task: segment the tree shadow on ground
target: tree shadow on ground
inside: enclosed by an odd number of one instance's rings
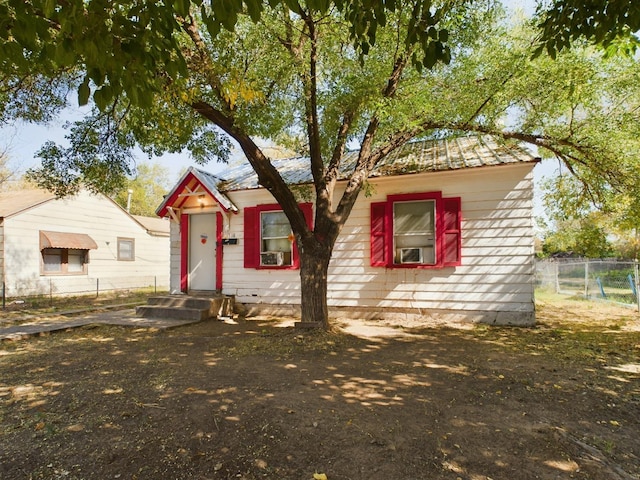
[[[246,478],[312,479],[315,472],[325,473],[329,479],[479,479],[637,478],[640,452],[636,436],[638,428],[639,374],[634,369],[640,337],[613,325],[575,325],[544,323],[533,329],[472,327],[405,328],[388,324],[352,323],[348,332],[302,333],[272,318],[232,322],[206,322],[169,331],[99,327],[4,345],[0,366],[2,437],[0,444],[0,477],[14,478]]]

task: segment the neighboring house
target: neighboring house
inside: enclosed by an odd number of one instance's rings
[[[329,269],[328,301],[332,317],[384,318],[389,316],[418,320],[426,318],[461,319],[477,322],[526,325],[534,323],[534,240],[532,210],[533,169],[538,160],[516,143],[500,143],[489,137],[464,137],[450,140],[411,142],[385,159],[371,175],[337,241]],[[216,176],[194,168],[188,170],[158,208],[158,215],[171,218],[171,291],[176,292],[209,291],[218,290],[244,304],[250,312],[298,313],[300,301],[298,255],[287,219],[268,191],[258,185],[256,175],[249,166],[240,166]],[[304,157],[273,161],[285,180],[294,185],[310,225],[313,220],[308,162]],[[357,156],[350,153],[345,159],[345,172],[351,167]],[[338,182],[335,195],[340,195],[345,182]]]
[[[0,270],[7,297],[40,294],[79,294],[102,290],[154,286],[167,288],[169,277],[169,221],[157,218],[132,216],[106,196],[82,191],[77,195],[61,199],[46,191],[34,189],[0,193]]]

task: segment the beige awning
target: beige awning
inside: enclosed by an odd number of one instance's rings
[[[93,249],[97,249],[97,244],[88,234],[58,232],[44,231],[40,231],[40,249],[51,248],[84,249],[84,250]]]

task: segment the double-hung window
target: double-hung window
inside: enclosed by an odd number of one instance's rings
[[[290,224],[284,212],[280,211],[265,211],[260,213],[260,231],[261,235],[260,246],[260,266],[291,266],[293,258],[293,236],[291,230]]]
[[[135,239],[129,238],[117,237],[117,261],[135,261]]]
[[[393,204],[394,250],[394,264],[421,264],[434,265],[436,258],[435,215],[435,200],[426,200],[423,201],[397,202]]]
[[[289,221],[279,205],[275,204],[244,208],[244,268],[269,269],[292,269],[300,267],[297,249]],[[300,205],[309,226],[312,221],[312,203],[305,203]]]
[[[461,230],[460,197],[442,197],[440,191],[414,194],[390,195],[385,202],[371,203],[371,265],[395,268],[437,268],[460,265],[461,251]]]

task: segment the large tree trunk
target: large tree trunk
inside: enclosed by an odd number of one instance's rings
[[[315,248],[304,248],[300,253],[301,304],[301,322],[296,326],[308,328],[318,328],[329,329],[327,297],[328,273],[328,268],[331,257],[331,249],[316,244]]]

